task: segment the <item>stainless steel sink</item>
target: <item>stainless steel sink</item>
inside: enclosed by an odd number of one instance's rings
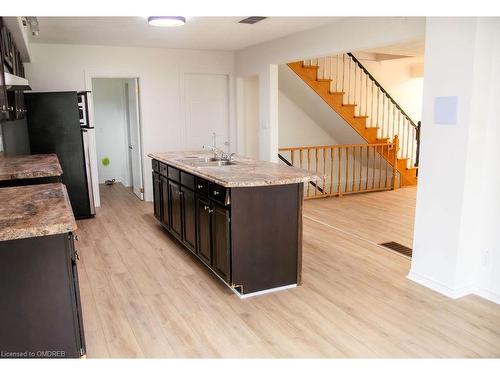
[[[186,157],[188,158],[179,159],[178,161],[196,168],[207,167],[217,167],[224,166],[233,165],[237,164],[237,162],[213,158]]]

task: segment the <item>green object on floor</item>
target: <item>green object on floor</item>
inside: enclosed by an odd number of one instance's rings
[[[110,163],[110,161],[108,157],[104,157],[101,161],[103,166],[108,166]]]

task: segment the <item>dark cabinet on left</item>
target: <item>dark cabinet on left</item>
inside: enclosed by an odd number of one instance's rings
[[[0,120],[9,120],[13,121],[25,118],[27,111],[24,102],[24,94],[22,90],[7,91],[5,75],[6,73],[24,78],[25,74],[23,65],[21,55],[14,42],[12,35],[0,17],[0,58],[1,62],[0,66]]]
[[[21,357],[36,358],[51,357],[78,358],[86,353],[77,269],[77,253],[75,249],[73,235],[69,233],[58,234],[5,241],[0,241],[0,295],[2,296],[0,304],[0,350],[4,357]]]

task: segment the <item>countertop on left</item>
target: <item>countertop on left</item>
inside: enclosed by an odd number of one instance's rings
[[[60,164],[57,155],[53,154],[37,154],[33,155],[7,156],[0,156],[0,181],[3,181],[15,179],[25,179],[61,176],[63,172]]]
[[[3,241],[65,233],[75,231],[77,227],[67,192],[66,187],[60,183],[52,183],[50,184],[28,185],[24,186],[3,188],[0,189],[0,241]]]

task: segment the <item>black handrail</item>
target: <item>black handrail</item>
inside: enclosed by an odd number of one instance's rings
[[[416,156],[414,166],[417,167],[419,166],[420,145],[421,129],[421,121],[418,121],[416,129],[416,141],[417,145],[416,150]],[[418,176],[418,172],[417,170],[417,174]]]
[[[397,103],[382,86],[369,72],[359,61],[353,54],[349,52],[349,53],[346,54],[351,57],[351,58],[364,72],[364,73],[368,75],[370,79],[374,82],[376,86],[380,88],[380,89],[396,107],[406,118],[415,129],[417,129],[417,126],[413,121]],[[417,142],[417,146],[418,148],[418,144]]]
[[[279,159],[285,163],[286,165],[294,167],[292,163],[290,162],[284,157],[280,154],[278,152],[278,155]],[[323,193],[323,189],[316,184],[315,182],[311,181],[308,182],[313,186],[313,187],[318,189],[319,192]]]

